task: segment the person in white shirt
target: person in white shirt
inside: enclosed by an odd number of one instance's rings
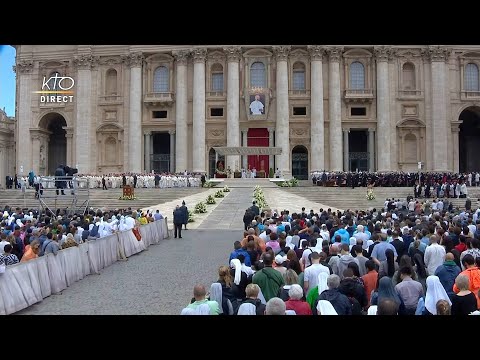
[[[437,211],[438,209],[438,204],[435,198],[432,202],[431,206],[431,210],[433,211]]]
[[[432,235],[430,238],[430,245],[426,248],[424,256],[424,261],[428,271],[428,275],[434,275],[436,270],[439,266],[443,264],[445,258],[446,252],[444,247],[438,244],[439,237],[436,235]]]
[[[255,100],[251,102],[250,107],[250,108],[252,115],[262,115],[264,110],[264,106],[262,102],[260,100],[260,95],[258,94],[255,95]]]
[[[316,252],[312,252],[311,257],[312,265],[306,268],[304,272],[304,290],[307,295],[310,290],[318,285],[318,277],[321,272],[325,272],[328,275],[330,275],[330,271],[329,268],[319,263],[320,259],[320,255]]]
[[[362,246],[363,249],[368,249],[367,241],[369,240],[369,236],[364,232],[364,226],[362,225],[358,225],[357,228],[357,232],[353,234],[353,238],[354,236],[357,240],[361,240],[363,241]]]
[[[1,234],[0,249],[0,254],[4,254],[4,246],[8,244],[10,244],[10,242],[6,241],[7,236],[5,235],[7,234],[3,233]]]
[[[330,234],[327,228],[326,224],[322,224],[321,227],[320,232],[320,236],[324,239],[322,240],[327,240],[330,244]]]
[[[442,212],[444,207],[444,204],[442,200],[440,198],[437,204],[437,208],[439,212]]]
[[[415,201],[412,199],[408,204],[408,209],[411,213],[412,212],[415,210]]]

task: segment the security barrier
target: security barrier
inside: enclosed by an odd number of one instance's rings
[[[153,244],[157,244],[162,240],[169,237],[166,217],[164,221],[160,220],[141,226],[140,231],[142,238],[139,242],[131,230],[117,233],[110,236],[89,241],[82,244],[59,251],[57,255],[49,254],[23,263],[7,266],[5,273],[0,274],[0,315],[7,315],[21,310],[41,301],[52,294],[57,294],[88,275],[98,273],[118,260],[127,258],[146,249]]]

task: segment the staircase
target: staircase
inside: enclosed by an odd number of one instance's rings
[[[367,189],[362,187],[353,189],[344,187],[330,187],[308,186],[300,186],[302,187],[284,188],[280,188],[284,191],[300,196],[313,202],[317,202],[333,208],[359,210],[370,209],[374,208],[379,209],[384,207],[384,203],[387,198],[404,199],[408,196],[413,194],[413,188],[409,187],[378,187],[374,188],[375,199],[370,201],[366,199],[366,195]],[[480,196],[480,187],[471,187],[467,189],[472,202],[472,209],[478,208],[477,201]],[[464,208],[466,199],[453,199],[448,199],[453,203],[454,207]],[[421,198],[420,201],[428,200],[431,204],[433,198],[427,199]],[[313,209],[318,211],[320,209]]]
[[[131,207],[132,209],[145,208],[171,201],[202,192],[206,191],[208,188],[192,187],[187,187],[183,188],[170,188],[166,189],[154,188],[143,188],[135,189],[136,200],[118,200],[122,193],[122,189],[112,189],[106,190],[94,189],[90,189],[89,207],[113,209]],[[24,201],[24,195],[21,190],[13,189],[7,189],[5,190],[0,190],[0,209],[2,209],[7,205],[14,208],[16,207],[34,209],[39,209],[40,205],[39,200],[34,198],[35,191],[32,189],[26,189]],[[57,208],[71,208],[73,197],[67,188],[64,195],[60,195],[55,198],[47,200],[49,205],[57,200]]]
[[[271,183],[269,178],[226,178],[221,185],[217,186],[220,187],[227,186],[230,188],[253,188],[258,185],[263,188],[277,188],[278,186],[272,182]]]

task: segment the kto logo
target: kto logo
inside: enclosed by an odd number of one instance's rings
[[[57,72],[56,74],[47,79],[47,77],[43,77],[42,86],[41,91],[35,91],[35,93],[42,94],[40,97],[40,103],[58,103],[73,102],[73,97],[74,91],[72,90],[75,84],[73,77],[60,76]]]

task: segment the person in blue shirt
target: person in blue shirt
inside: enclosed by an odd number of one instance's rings
[[[245,265],[249,267],[251,266],[251,261],[249,253],[244,249],[241,246],[241,245],[240,241],[235,241],[234,244],[234,251],[230,254],[228,262],[230,265],[230,261],[233,259],[235,259],[241,254],[244,256],[245,260]]]

